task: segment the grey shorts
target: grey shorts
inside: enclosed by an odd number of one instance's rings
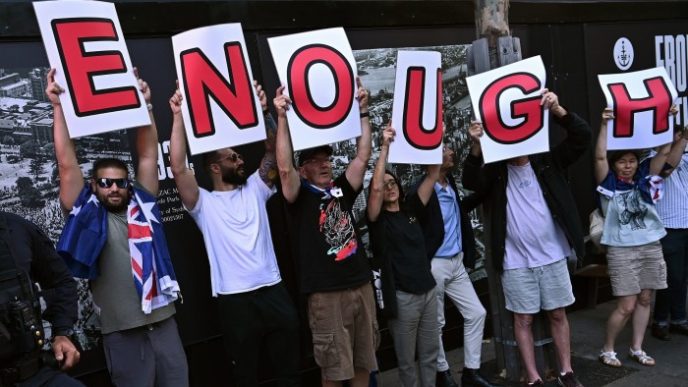
[[[549,311],[569,306],[574,303],[575,299],[572,290],[566,259],[563,259],[550,264],[533,268],[524,268],[505,270],[501,276],[507,310],[521,314],[534,314],[542,310]]]

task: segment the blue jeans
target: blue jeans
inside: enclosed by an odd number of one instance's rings
[[[654,318],[657,323],[666,323],[670,320],[674,323],[684,322],[686,319],[686,300],[688,273],[688,229],[671,229],[667,228],[667,235],[661,239],[662,248],[667,270],[667,280],[668,288],[656,291],[656,297],[654,313]]]

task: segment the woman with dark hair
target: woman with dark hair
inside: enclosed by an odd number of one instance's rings
[[[605,218],[601,243],[607,246],[608,269],[613,294],[618,300],[617,306],[608,319],[605,342],[598,358],[603,364],[614,367],[620,367],[621,363],[614,350],[615,340],[628,320],[632,319],[633,332],[629,355],[632,359],[645,366],[655,366],[655,360],[643,351],[642,345],[650,314],[650,304],[655,289],[666,289],[666,268],[659,240],[667,234],[654,205],[663,195],[663,182],[659,175],[666,162],[671,143],[661,146],[653,157],[640,161],[641,152],[637,150],[626,150],[607,152],[607,122],[615,117],[608,107],[602,114],[602,121],[595,151],[595,176],[598,188],[600,208]],[[672,114],[677,110],[672,106]]]
[[[423,233],[418,221],[433,191],[433,186],[439,175],[439,165],[428,166],[428,174],[415,193],[404,200],[400,183],[394,174],[385,170],[389,146],[396,134],[389,124],[383,132],[382,146],[370,186],[367,215],[370,225],[371,240],[376,263],[380,264],[384,306],[383,312],[388,318],[388,325],[392,334],[398,361],[399,378],[402,386],[418,386],[418,377],[416,372],[415,357],[417,350],[420,367],[420,387],[435,387],[439,329],[437,315],[437,299],[435,291],[436,284],[431,272],[430,262],[427,258]]]

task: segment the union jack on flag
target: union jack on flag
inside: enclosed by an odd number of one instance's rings
[[[141,310],[148,315],[153,310],[173,302],[177,299],[180,291],[170,258],[159,210],[155,197],[146,191],[134,185],[131,199],[127,209],[128,240],[134,285],[141,299]],[[99,276],[97,262],[107,239],[107,210],[101,204],[91,189],[89,183],[85,185],[68,217],[56,248],[74,276],[80,278],[95,279]]]
[[[179,292],[179,287],[171,264],[163,229],[160,219],[160,212],[155,197],[142,190],[135,189],[127,210],[128,232],[129,247],[131,258],[132,273],[137,291],[141,298],[141,307],[143,312],[147,314],[152,310],[166,305],[176,300]]]

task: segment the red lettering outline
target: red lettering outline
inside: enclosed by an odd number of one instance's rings
[[[442,77],[441,70],[437,68],[437,74],[436,115],[434,127],[428,129],[423,126],[423,109],[425,97],[425,87],[426,67],[411,66],[407,68],[406,83],[403,112],[403,133],[406,140],[409,144],[416,148],[424,150],[436,149],[442,142],[443,131],[442,108]],[[419,101],[418,104],[410,105],[410,101]]]
[[[631,98],[625,83],[609,83],[607,86],[613,101],[615,119],[613,121],[613,136],[616,138],[628,138],[633,137],[634,131],[634,127],[635,113],[647,111],[653,112],[653,134],[660,134],[669,130],[669,121],[668,116],[672,102],[671,93],[663,77],[657,76],[643,80],[648,96],[640,98]],[[628,128],[623,128],[619,126],[619,116],[630,114]],[[653,104],[645,103],[654,100],[660,100],[661,104]],[[647,105],[647,108],[633,109],[637,105]],[[658,114],[658,110],[667,113],[665,114]],[[621,101],[622,94],[626,99]],[[663,101],[662,97],[668,97]],[[620,112],[620,106],[624,107]],[[627,102],[630,106],[626,107]],[[664,92],[664,95],[658,94]]]
[[[290,59],[287,68],[287,82],[291,97],[294,111],[303,122],[314,128],[321,129],[329,129],[342,123],[348,116],[352,108],[355,88],[354,83],[354,73],[346,57],[333,47],[322,44],[313,44],[302,47],[295,52]],[[310,92],[308,73],[313,65],[320,63],[328,67],[334,76],[335,82],[335,96],[332,103],[328,106],[322,107],[316,104]],[[299,88],[294,87],[295,82],[304,82],[303,87]],[[298,93],[294,90],[305,90],[305,93]],[[345,80],[340,82],[341,78]]]
[[[544,108],[540,105],[541,95],[513,101],[510,104],[510,113],[512,118],[524,118],[523,122],[515,126],[505,125],[499,113],[499,101],[503,92],[511,88],[517,88],[526,95],[542,88],[540,80],[534,74],[524,72],[509,74],[495,80],[486,87],[479,99],[481,119],[486,133],[493,141],[503,144],[512,144],[522,142],[532,137],[544,127]],[[494,104],[497,112],[496,121],[488,120],[484,113],[488,104]],[[535,120],[529,118],[534,116]]]
[[[215,124],[211,113],[210,98],[212,98],[215,102],[239,129],[254,127],[259,123],[257,108],[255,103],[254,92],[240,41],[226,42],[223,47],[226,63],[228,67],[229,81],[225,78],[199,48],[191,48],[180,53],[180,62],[185,93],[193,133],[198,138],[210,136],[216,133]],[[210,71],[212,78],[207,77],[203,78],[204,72]],[[202,94],[203,105],[196,105],[201,97],[197,93]],[[195,84],[200,83],[201,91],[197,91]],[[187,71],[189,66],[194,66],[194,71]],[[211,85],[207,82],[220,82]],[[244,102],[250,102],[249,107]],[[218,97],[219,92],[223,94]]]

